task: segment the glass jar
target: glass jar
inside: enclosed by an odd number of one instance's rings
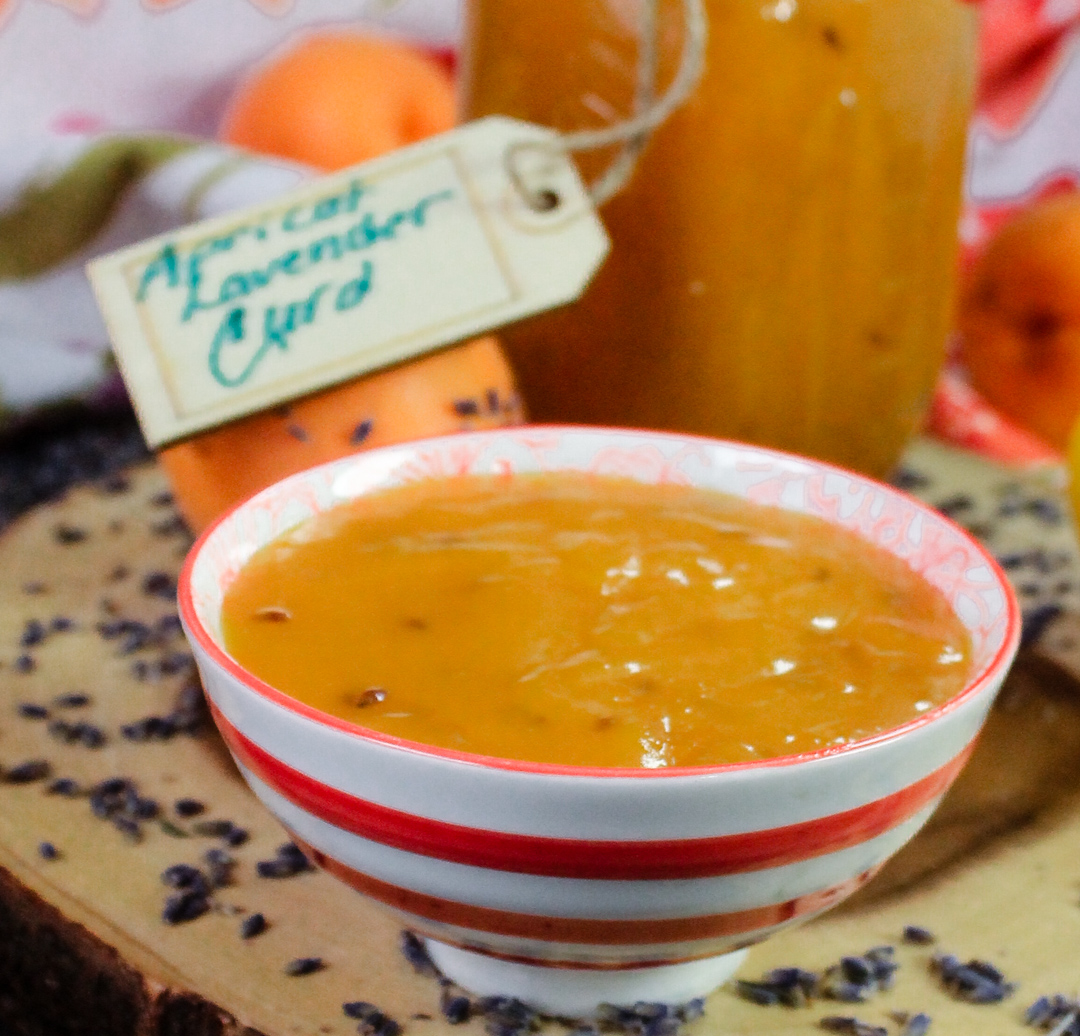
[[[965,137],[974,77],[975,23],[972,8],[959,0],[706,0],[710,29],[705,73],[691,98],[653,134],[629,183],[600,210],[612,239],[612,252],[582,300],[502,332],[532,419],[679,429],[756,442],[824,458],[878,476],[888,474],[921,419],[944,353],[951,310]],[[608,125],[632,113],[639,54],[640,0],[468,0],[462,107],[467,118],[499,112],[569,131]],[[670,81],[684,44],[680,0],[659,0],[657,37],[660,90]],[[577,155],[585,179],[593,178],[612,158],[611,152]]]

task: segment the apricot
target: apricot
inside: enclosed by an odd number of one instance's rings
[[[1080,193],[1072,192],[1040,200],[1003,225],[974,265],[962,290],[958,318],[961,354],[975,388],[998,410],[1063,453],[1080,410]]]
[[[522,414],[511,371],[494,336],[485,336],[440,353],[429,354],[401,366],[378,372],[230,423],[159,451],[158,459],[173,486],[178,505],[192,529],[198,532],[229,507],[286,475],[363,449],[452,432],[521,422]]]
[[[347,32],[310,34],[264,64],[243,82],[229,102],[219,136],[226,141],[257,152],[300,161],[325,171],[343,168],[451,128],[456,117],[453,81],[441,62],[410,45],[384,38]]]
[[[172,484],[178,507],[196,533],[221,513],[253,493],[294,472],[365,449],[465,429],[520,423],[523,419],[512,370],[497,340],[489,335],[380,371],[207,431],[159,451],[158,458]],[[221,130],[223,139],[258,152],[298,160],[330,172],[452,127],[454,119],[453,84],[437,61],[401,43],[349,33],[310,35],[258,69],[239,87]]]

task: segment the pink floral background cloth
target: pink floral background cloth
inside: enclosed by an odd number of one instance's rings
[[[0,429],[47,408],[73,401],[105,403],[123,398],[122,384],[112,362],[107,335],[83,269],[91,257],[196,219],[271,197],[311,174],[301,167],[252,158],[213,142],[230,95],[247,70],[309,30],[339,27],[364,30],[403,38],[439,52],[456,46],[459,20],[458,0],[0,0]]]
[[[229,96],[246,70],[309,29],[341,26],[394,34],[435,50],[452,50],[458,44],[461,0],[0,0],[0,427],[64,400],[97,400],[121,393],[105,331],[82,270],[91,256],[191,220],[269,197],[309,175],[303,168],[251,158],[212,142]],[[964,209],[959,228],[962,266],[969,267],[995,231],[1018,209],[1044,196],[1080,187],[1080,0],[980,0],[980,78],[968,145]],[[967,383],[955,362],[944,371],[929,417],[929,429],[943,438],[1009,462],[1038,462],[1056,459],[1040,442],[993,411]],[[107,196],[86,187],[94,178],[124,187]],[[42,213],[49,214],[49,233],[41,236]]]

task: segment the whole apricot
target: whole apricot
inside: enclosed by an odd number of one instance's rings
[[[259,153],[293,159],[326,171],[340,169],[449,129],[455,122],[454,84],[445,67],[433,57],[408,44],[381,37],[340,31],[310,34],[269,59],[247,77],[230,100],[220,132],[223,140]]]
[[[1063,452],[1080,410],[1080,193],[1073,192],[1044,199],[1022,211],[999,230],[973,268],[962,291],[958,319],[962,357],[975,388],[998,410]]]

